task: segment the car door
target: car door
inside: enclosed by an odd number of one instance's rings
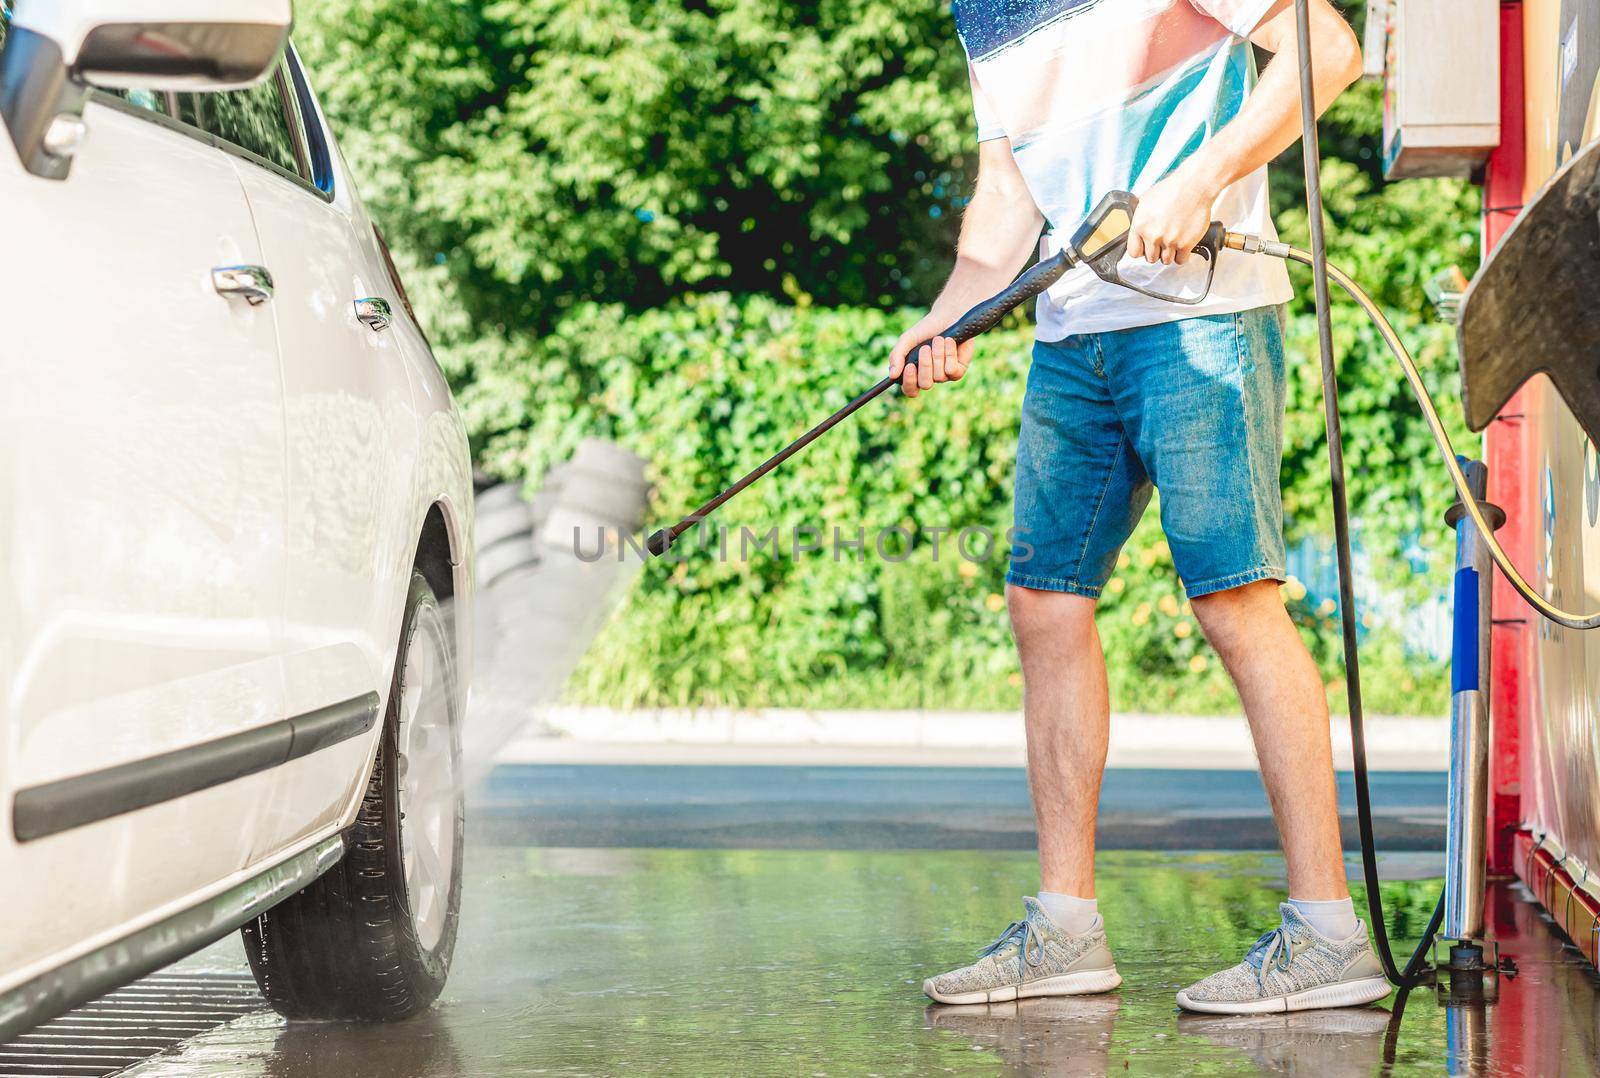
[[[286,484],[283,398],[272,306],[248,290],[264,261],[247,198],[229,157],[166,117],[173,98],[135,93],[124,99],[97,92],[84,111],[88,133],[65,180],[28,175],[7,143],[0,151],[0,202],[6,257],[0,259],[0,546],[7,568],[0,586],[0,853],[0,977],[91,940],[107,938],[235,875],[248,862],[264,782],[242,765],[271,756],[253,737],[286,717],[282,672]]]
[[[284,668],[289,707],[299,713],[331,708],[357,715],[387,690],[413,546],[396,534],[396,521],[408,520],[416,441],[416,423],[407,372],[394,356],[390,333],[372,329],[357,318],[357,300],[388,297],[389,284],[368,265],[355,234],[365,223],[291,54],[273,79],[250,89],[200,99],[203,126],[239,150],[236,162],[276,284],[274,304],[285,394],[288,509]],[[292,763],[280,773],[273,803],[273,834],[289,843],[335,819],[357,797],[371,753],[370,739],[354,739]]]

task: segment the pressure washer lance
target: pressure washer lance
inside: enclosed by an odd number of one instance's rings
[[[1099,204],[1059,252],[1032,265],[1001,292],[971,308],[940,335],[960,343],[973,339],[995,326],[1005,315],[1025,301],[1039,295],[1077,265],[1088,265],[1101,278],[1167,302],[1194,304],[1205,298],[1216,257],[1227,233],[1221,222],[1213,222],[1194,251],[1206,259],[1205,286],[1184,295],[1167,294],[1122,278],[1117,267],[1125,252],[1128,235],[1138,199],[1128,192],[1110,192]],[[682,534],[898,382],[897,378],[885,377],[669,528],[662,528],[651,535],[645,545],[652,556],[662,556]],[[931,343],[926,340],[908,352],[907,365],[912,367],[921,348]]]

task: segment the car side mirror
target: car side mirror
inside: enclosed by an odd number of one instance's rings
[[[90,86],[168,90],[225,90],[249,85],[270,74],[283,50],[293,18],[289,0],[19,0],[0,57],[0,113],[25,167],[42,178],[61,179],[68,174],[72,155],[86,133],[81,112]]]

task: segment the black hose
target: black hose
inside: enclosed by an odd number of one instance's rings
[[[1379,885],[1365,744],[1354,592],[1354,576],[1336,369],[1333,350],[1322,196],[1320,186],[1320,153],[1314,92],[1308,0],[1295,0],[1303,134],[1302,143],[1323,394],[1334,523],[1343,649],[1362,863],[1372,940],[1387,977],[1397,987],[1408,988],[1422,980],[1421,967],[1443,915],[1443,893],[1419,944],[1403,970],[1396,965],[1388,937]]]

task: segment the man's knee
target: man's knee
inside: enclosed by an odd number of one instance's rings
[[[1011,584],[1006,584],[1006,597],[1013,633],[1022,648],[1041,640],[1064,641],[1093,632],[1096,600],[1075,594],[1034,589]]]
[[[1236,587],[1193,598],[1191,604],[1195,616],[1206,636],[1215,642],[1219,636],[1230,636],[1240,632],[1247,632],[1264,618],[1277,619],[1283,616],[1284,608],[1277,582],[1272,580],[1259,580]]]

